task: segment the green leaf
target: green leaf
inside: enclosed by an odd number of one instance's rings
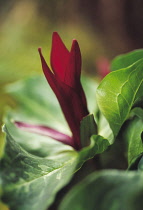
[[[57,192],[64,186],[68,183],[71,178],[76,166],[78,153],[74,151],[69,151],[65,153],[67,154],[62,153],[54,157],[45,158],[41,158],[37,156],[32,155],[20,147],[13,139],[6,128],[7,136],[7,142],[4,155],[1,161],[1,168],[0,177],[2,180],[2,190],[3,194],[2,199],[5,203],[9,205],[11,209],[20,210],[44,210],[52,203]]]
[[[143,64],[143,60],[140,60],[133,65],[127,68],[115,71],[109,74],[104,78],[100,84],[97,89],[97,100],[99,107],[99,108],[107,120],[113,132],[114,136],[118,136],[117,135],[121,127],[125,121],[127,119],[132,108],[143,96],[143,70],[142,72]]]
[[[135,159],[138,156],[143,152],[143,145],[141,137],[141,135],[143,131],[143,120],[141,118],[135,117],[135,118],[130,120],[126,126],[122,135],[123,135],[124,140],[126,144],[126,148],[127,154],[128,162],[129,166],[134,158]]]
[[[143,58],[143,50],[141,49],[137,50],[135,50],[129,53],[117,56],[112,62],[111,65],[111,71],[114,71],[120,69],[125,68],[131,65],[139,60]]]
[[[95,121],[94,118],[93,114],[91,114],[87,116],[82,119],[80,126],[80,136],[82,147],[88,146],[90,142],[90,137],[95,134],[97,134],[97,126]]]
[[[59,142],[43,136],[37,134],[33,134],[19,129],[13,124],[13,119],[15,112],[8,115],[5,121],[6,125],[5,131],[7,135],[7,142],[4,155],[1,161],[1,167],[0,178],[2,183],[3,202],[9,205],[11,209],[20,210],[35,209],[46,209],[54,200],[56,193],[69,182],[73,174],[82,167],[83,163],[97,154],[101,153],[106,150],[109,145],[108,141],[102,137],[95,135],[91,137],[91,142],[88,147],[84,147],[81,151],[77,152],[71,147],[63,144]],[[39,197],[40,192],[40,200],[37,204],[37,197]]]
[[[143,197],[143,173],[135,172],[126,172],[114,170],[109,171],[104,171],[96,173],[93,173],[87,177],[79,184],[74,187],[66,196],[62,202],[60,206],[59,210],[87,210],[87,209],[94,210],[94,209],[101,210],[142,210],[143,202],[142,195]]]
[[[84,147],[81,151],[77,152],[71,149],[71,147],[66,146],[67,148],[65,150],[65,145],[61,144],[61,149],[63,145],[63,150],[59,151],[56,145],[52,141],[50,145],[54,144],[52,148],[54,152],[50,154],[45,155],[46,157],[42,159],[43,153],[41,150],[41,157],[36,156],[29,153],[21,147],[19,146],[18,141],[14,141],[10,133],[14,134],[14,128],[15,126],[7,122],[5,130],[7,138],[7,142],[4,155],[1,161],[1,167],[0,178],[2,181],[2,194],[3,192],[2,201],[9,205],[11,209],[20,210],[25,210],[29,209],[31,210],[46,209],[53,201],[57,192],[68,183],[72,176],[74,172],[78,170],[82,166],[85,161],[106,150],[109,144],[107,140],[102,137],[94,135],[91,139],[91,143],[88,147]],[[31,136],[26,134],[27,135],[21,136],[23,140],[27,137],[29,141],[33,141],[33,143],[31,142],[31,146],[38,143],[35,141],[43,142],[40,135],[31,140]],[[17,133],[14,137],[20,138],[20,135]],[[48,148],[49,141],[48,140],[46,145]],[[37,203],[37,197],[41,196]],[[37,147],[41,148],[41,143]],[[55,151],[53,148],[55,146]]]
[[[92,158],[97,154],[100,154],[104,152],[108,147],[110,145],[108,140],[103,138],[102,136],[98,135],[92,135],[91,138],[91,142],[89,146],[85,147],[80,151],[79,152],[79,163],[77,167],[78,168],[86,161]]]

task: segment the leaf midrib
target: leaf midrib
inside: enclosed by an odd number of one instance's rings
[[[60,167],[53,170],[53,171],[46,174],[44,174],[36,178],[29,181],[25,181],[24,183],[15,184],[14,182],[14,188],[19,188],[23,186],[30,185],[30,183],[37,181],[37,180],[42,178],[43,177],[47,177],[55,173],[59,170],[63,168],[65,166],[69,164],[70,166],[70,163],[74,162],[74,158],[75,160],[77,156],[73,158],[66,162]],[[9,186],[10,188],[12,187],[10,186]]]

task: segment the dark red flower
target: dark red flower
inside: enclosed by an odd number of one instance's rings
[[[67,122],[70,128],[72,133],[72,138],[55,130],[51,128],[45,126],[37,125],[30,125],[26,123],[20,122],[15,122],[16,126],[20,128],[25,129],[30,132],[33,132],[48,136],[71,146],[78,150],[81,149],[80,134],[80,122],[85,116],[89,114],[86,101],[85,95],[80,81],[81,69],[81,55],[80,51],[79,46],[76,40],[73,40],[70,52],[66,48],[58,34],[58,33],[54,32],[52,41],[51,60],[51,66],[53,71],[51,71],[46,62],[43,56],[40,48],[38,48],[41,59],[43,71],[47,80],[49,84],[56,96],[58,100]]]
[[[40,48],[39,47],[39,51],[41,59],[43,71],[48,82],[55,94],[60,104],[62,110],[70,128],[72,132],[73,136],[73,140],[74,148],[79,149],[81,148],[80,137],[80,122],[84,116],[85,117],[89,113],[87,109],[87,105],[85,95],[80,81],[81,69],[81,55],[78,43],[76,40],[73,40],[72,45],[70,52],[66,48],[58,34],[58,33],[54,32],[53,35],[52,43],[51,58],[51,65],[53,72],[51,71],[46,62],[43,56]]]

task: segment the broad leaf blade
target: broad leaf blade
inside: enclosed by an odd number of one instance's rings
[[[45,209],[54,201],[55,196],[58,191],[68,183],[74,173],[81,168],[84,162],[89,159],[93,157],[97,154],[101,153],[105,151],[109,145],[108,141],[102,137],[96,135],[91,137],[91,144],[87,147],[85,147],[80,151],[78,153],[68,146],[62,144],[62,143],[51,140],[36,134],[34,136],[30,133],[19,130],[11,121],[11,114],[6,121],[7,144],[6,145],[5,153],[1,161],[1,171],[0,175],[3,195],[2,197],[4,202],[9,205],[11,209],[20,210],[26,210],[29,208],[30,210]],[[36,200],[40,195],[40,201]],[[52,152],[48,151],[50,146],[51,151]],[[18,142],[20,143],[22,147],[19,146]],[[13,138],[17,140],[15,142]],[[22,149],[26,147],[26,150]]]
[[[112,72],[105,77],[100,84],[97,89],[97,99],[99,107],[101,111],[109,123],[110,126],[113,132],[114,136],[118,136],[117,135],[122,125],[128,117],[129,114],[132,108],[136,103],[139,100],[143,97],[143,90],[142,92],[143,86],[143,61],[141,60],[140,60],[133,65],[127,68]]]
[[[6,128],[7,136],[7,142],[6,146],[5,153],[1,162],[1,170],[0,177],[2,181],[2,194],[3,192],[2,201],[9,205],[11,209],[20,210],[28,210],[26,209],[35,210],[43,210],[47,208],[53,201],[57,192],[68,183],[71,178],[73,173],[81,167],[85,161],[93,157],[97,154],[102,153],[109,145],[108,141],[99,136],[93,136],[91,142],[89,146],[84,148],[78,153],[73,150],[65,151],[47,157],[48,158],[43,158],[36,156],[30,154],[20,147],[17,142],[13,140],[13,139]],[[41,197],[37,201],[37,197]]]
[[[44,210],[53,202],[55,195],[62,187],[66,185],[71,178],[73,173],[75,169],[77,158],[77,154],[75,151],[71,151],[67,152],[65,156],[60,155],[52,158],[42,158],[32,155],[24,150],[14,141],[6,129],[7,135],[7,142],[5,150],[5,154],[1,162],[1,170],[0,174],[2,181],[2,191],[3,193],[2,200],[9,205],[11,209],[20,210],[40,210],[38,209]]]
[[[74,187],[67,195],[64,199],[60,206],[59,210],[85,210],[89,209],[106,210],[142,210],[143,202],[142,195],[143,197],[143,173],[133,172],[126,172],[114,170],[109,171],[105,171],[94,173],[90,175],[86,178],[79,184]]]
[[[143,58],[143,49],[138,49],[140,50],[135,50],[129,53],[117,56],[112,62],[111,65],[111,71],[119,70],[120,69],[125,68],[131,65],[139,60]]]

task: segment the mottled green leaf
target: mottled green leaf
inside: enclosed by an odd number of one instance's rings
[[[125,68],[131,65],[137,61],[143,58],[143,49],[138,49],[140,50],[135,50],[129,53],[117,56],[112,62],[111,65],[111,71],[114,71],[120,69]]]
[[[11,136],[6,128],[7,136],[7,142],[4,155],[1,161],[1,167],[0,176],[2,180],[2,193],[3,191],[2,201],[9,205],[11,209],[16,210],[44,210],[53,202],[55,195],[62,187],[66,185],[72,176],[76,166],[77,158],[78,154],[74,150],[66,152],[66,154],[60,153],[54,157],[44,158],[39,157],[31,154],[27,152],[19,146],[17,142],[15,142]]]
[[[1,161],[1,168],[0,177],[2,181],[2,201],[9,205],[11,209],[18,210],[31,210],[46,209],[53,201],[56,194],[62,187],[66,185],[71,178],[73,173],[80,168],[85,161],[106,150],[109,145],[108,141],[102,137],[95,135],[91,137],[91,144],[80,151],[78,153],[67,146],[67,151],[64,145],[60,143],[62,148],[63,145],[63,151],[59,151],[55,148],[56,153],[50,154],[46,158],[42,158],[43,154],[43,150],[41,153],[41,157],[33,155],[28,152],[18,145],[18,140],[15,142],[9,132],[13,133],[14,131],[10,124],[7,123],[8,127],[9,128],[5,128],[7,135],[7,142],[4,155]],[[34,146],[34,141],[36,139],[32,139],[27,135],[23,137],[27,137],[29,141],[33,141],[32,145]],[[38,141],[41,141],[41,136],[39,136]],[[41,143],[37,146],[41,149]],[[56,146],[53,142],[53,146],[57,147]],[[21,138],[18,134],[17,137]],[[48,147],[48,141],[47,145],[44,145]]]
[[[94,173],[85,178],[82,182],[74,187],[66,196],[60,206],[59,210],[88,210],[86,209],[93,210],[142,210],[143,202],[142,195],[143,197],[143,173],[135,172],[126,172],[114,170],[109,171],[105,171]]]
[[[112,72],[105,77],[100,84],[97,89],[97,99],[99,107],[101,111],[109,123],[110,126],[113,132],[114,136],[118,136],[117,135],[121,127],[125,121],[127,119],[132,108],[143,96],[143,90],[142,92],[143,86],[143,60],[140,60],[133,65],[128,67],[128,68],[123,69]]]

